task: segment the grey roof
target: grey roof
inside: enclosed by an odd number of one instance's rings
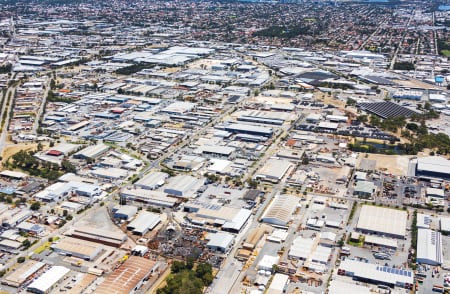
[[[442,157],[436,156],[433,156],[429,157],[419,158],[417,161],[417,169],[418,171],[431,172],[437,173],[450,174],[450,160],[448,160]]]
[[[161,172],[154,172],[148,174],[141,179],[135,183],[135,186],[143,188],[154,189],[155,187],[163,185],[165,181],[168,177],[169,175],[165,173]]]
[[[417,235],[417,261],[421,263],[441,264],[443,260],[442,244],[441,233],[428,229],[423,229],[419,228]]]
[[[227,249],[232,243],[235,237],[231,234],[222,232],[217,232],[219,233],[211,234],[209,236],[210,240],[207,244],[208,247],[214,247]]]
[[[127,225],[127,229],[131,230],[134,232],[140,233],[144,233],[148,230],[150,229],[150,230],[157,226],[158,224],[161,220],[160,215],[155,213],[144,211],[142,211],[131,223]]]

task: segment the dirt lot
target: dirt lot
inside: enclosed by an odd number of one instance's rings
[[[35,150],[37,147],[38,143],[21,143],[23,144],[18,144],[7,146],[6,147],[1,154],[3,159],[2,162],[3,163],[14,154],[20,151],[21,150],[29,151],[30,150]],[[47,145],[43,144],[45,150],[46,147],[46,146]]]
[[[367,159],[374,160],[376,161],[376,170],[385,170],[395,175],[403,175],[401,176],[407,175],[408,170],[408,166],[411,156],[390,155],[372,154],[368,154]]]

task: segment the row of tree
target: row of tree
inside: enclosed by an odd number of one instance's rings
[[[30,151],[20,150],[20,151],[11,156],[12,161],[11,163],[9,159],[6,163],[7,166],[13,168],[13,169],[18,168],[23,170],[27,172],[33,176],[37,176],[51,180],[55,180],[65,173],[69,172],[76,173],[76,167],[66,159],[63,159],[60,166],[57,164],[39,160],[34,156],[37,151]],[[38,146],[38,150],[43,148]]]

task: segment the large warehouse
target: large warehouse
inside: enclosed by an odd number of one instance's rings
[[[443,260],[443,255],[441,233],[428,229],[418,229],[417,244],[417,263],[433,265],[441,265]]]
[[[226,125],[224,129],[229,132],[236,134],[245,134],[250,135],[267,137],[271,137],[273,133],[273,129],[268,127],[258,126],[248,124],[236,123],[231,123],[233,124]]]
[[[338,270],[338,274],[352,277],[353,280],[360,281],[377,285],[385,285],[392,288],[396,287],[400,287],[408,289],[412,289],[414,282],[414,273],[408,270],[404,270],[368,263],[347,258],[341,262]]]
[[[165,173],[161,172],[153,172],[148,174],[134,184],[136,187],[144,189],[152,190],[164,185],[165,182],[169,175]]]
[[[46,265],[45,263],[29,259],[27,259],[25,263],[17,268],[5,277],[3,279],[3,283],[13,287],[19,287],[34,276],[36,272],[40,271]]]
[[[27,291],[34,293],[41,294],[45,294],[50,293],[53,288],[70,272],[70,269],[62,266],[53,266],[47,271],[35,280],[27,287]]]
[[[262,222],[268,223],[277,226],[286,227],[288,223],[291,219],[293,215],[299,204],[299,200],[296,196],[288,195],[283,195],[277,194],[267,208],[261,219]]]
[[[97,243],[92,242],[78,239],[69,237],[66,237],[59,240],[51,246],[54,251],[62,255],[78,257],[79,258],[87,260],[91,260],[95,259],[102,250],[101,246]]]
[[[144,211],[142,211],[132,222],[127,225],[127,230],[129,230],[133,232],[133,234],[138,235],[144,235],[149,231],[154,229],[161,221],[160,215],[155,213]]]
[[[256,175],[256,178],[273,182],[278,182],[282,179],[289,169],[289,168],[294,165],[290,162],[286,160],[274,159],[271,159],[267,160],[264,166],[260,169]]]
[[[416,172],[416,176],[420,177],[429,178],[434,178],[445,179],[450,180],[450,161],[442,157],[436,156],[429,156],[431,157],[418,158],[417,161]]]
[[[391,237],[400,238],[404,238],[406,234],[407,212],[401,210],[386,208],[369,205],[363,205],[361,209],[356,229],[364,233],[369,233],[383,235]]]
[[[195,197],[195,193],[200,189],[200,187],[204,185],[204,180],[198,179],[194,177],[187,175],[177,175],[171,179],[169,183],[165,185],[164,192],[172,196],[187,198],[191,198]]]
[[[124,187],[120,192],[120,196],[124,199],[131,201],[135,201],[144,203],[151,206],[166,207],[170,207],[168,208],[174,207],[179,200],[175,198],[167,196],[167,193],[161,191],[155,190],[149,190],[140,188]]]
[[[133,293],[141,287],[143,282],[154,272],[157,270],[158,264],[151,260],[145,258],[134,256],[130,256],[127,260],[110,274],[106,278],[94,292],[98,294],[126,294]]]

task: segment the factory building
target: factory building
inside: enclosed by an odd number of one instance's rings
[[[406,234],[407,212],[399,210],[374,206],[370,205],[363,205],[361,209],[360,214],[356,228],[359,232],[375,234],[404,239]]]
[[[438,232],[428,229],[418,229],[417,238],[417,263],[423,264],[434,265],[441,265],[443,261],[443,254],[441,234]]]
[[[34,281],[27,287],[27,291],[38,294],[46,294],[51,292],[54,287],[58,285],[61,280],[70,272],[70,269],[62,266],[53,266],[47,271]]]
[[[107,152],[110,148],[109,146],[102,143],[99,144],[90,146],[89,146],[81,150],[73,155],[74,158],[78,159],[82,159],[86,160],[91,159],[95,159]]]
[[[338,269],[338,275],[343,275],[352,277],[354,280],[377,285],[384,285],[391,288],[398,287],[409,289],[412,289],[414,284],[414,273],[411,271],[368,263],[347,258],[342,261]]]
[[[299,204],[299,200],[297,197],[290,195],[283,195],[277,194],[267,208],[260,221],[271,224],[275,226],[286,227],[289,221],[291,221],[293,214],[297,208]]]
[[[126,205],[122,205],[124,206],[120,206],[114,207],[112,210],[114,219],[121,219],[127,221],[131,220],[136,214],[138,210],[136,206]]]
[[[213,251],[216,251],[222,253],[228,253],[231,249],[234,243],[234,237],[232,234],[221,232],[217,232],[219,233],[209,233],[207,237],[209,240],[207,244],[207,248]]]
[[[137,181],[134,185],[136,187],[144,189],[153,190],[164,185],[164,184],[166,180],[169,176],[168,174],[161,172],[153,172],[146,175],[141,179]]]
[[[172,178],[169,183],[165,185],[164,192],[170,195],[177,197],[188,198],[194,198],[196,193],[204,183],[204,180],[200,179],[187,175],[179,175]]]
[[[79,258],[90,261],[95,259],[102,250],[101,246],[97,243],[92,242],[73,238],[69,237],[64,238],[59,240],[50,247],[56,252],[61,255],[78,257]]]
[[[445,158],[437,156],[429,156],[431,157],[418,158],[417,161],[416,172],[416,176],[424,178],[434,178],[450,180],[450,161]]]
[[[160,215],[155,213],[144,211],[142,211],[132,222],[127,225],[127,230],[132,231],[133,234],[138,235],[144,235],[149,231],[154,229],[161,221]]]
[[[285,176],[287,172],[293,165],[292,163],[286,160],[275,159],[271,159],[267,160],[265,164],[258,172],[255,177],[258,179],[260,179],[273,182],[278,182]]]
[[[246,124],[232,123],[233,124],[226,125],[224,129],[229,132],[233,133],[234,134],[244,134],[257,136],[270,137],[273,135],[274,130],[271,128]]]

